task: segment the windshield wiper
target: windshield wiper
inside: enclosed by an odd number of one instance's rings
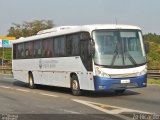
[[[134,58],[130,55],[126,45],[126,41],[125,40],[121,40],[121,43],[117,43],[116,48],[115,48],[113,57],[111,62],[111,66],[113,66],[118,55],[120,54],[122,57],[123,65],[125,65],[125,61],[126,55],[127,57],[131,62],[133,65],[137,65],[137,64]],[[124,47],[119,48],[118,45],[119,44],[123,46]]]
[[[129,59],[132,63],[132,64],[137,65],[137,64],[134,58],[130,55],[128,51],[124,54],[128,54],[127,55]]]
[[[119,53],[118,52],[118,45],[116,45],[116,48],[114,52],[114,55],[111,62],[111,66],[113,66],[115,62],[116,58]]]
[[[111,66],[113,66],[115,62],[116,58],[118,54],[117,52],[116,52],[113,57],[112,59]]]
[[[134,58],[129,54],[128,49],[125,48],[127,48],[126,45],[126,41],[123,43],[124,47],[124,53],[125,57],[124,55],[125,59],[127,54],[129,60],[130,60],[133,65],[137,65],[137,64]]]

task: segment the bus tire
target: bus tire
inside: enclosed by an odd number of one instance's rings
[[[78,77],[75,75],[74,74],[71,78],[71,86],[72,94],[75,96],[80,96],[81,94],[80,85],[79,84]]]
[[[29,88],[34,89],[35,87],[33,75],[32,73],[29,73]]]
[[[125,89],[121,89],[123,90],[115,90],[115,93],[118,94],[123,94],[125,91]]]

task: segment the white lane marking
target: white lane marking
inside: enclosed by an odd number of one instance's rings
[[[73,99],[73,101],[83,104],[92,108],[96,109],[105,113],[114,115],[115,116],[126,120],[131,119],[122,115],[120,115],[105,109],[92,104],[87,102],[88,101],[76,100],[78,99]],[[102,105],[102,104],[101,103],[101,105]]]
[[[8,89],[15,90],[23,92],[27,92],[30,93],[28,92],[35,94],[39,94],[44,96],[55,97],[59,97],[59,96],[51,94],[48,94],[40,92],[33,92],[35,91],[32,92],[28,90],[16,88],[18,89],[15,88],[13,88],[6,86],[0,86],[0,88],[3,88]]]
[[[95,105],[98,103],[94,103],[94,104],[88,101],[84,101],[75,99],[73,99],[73,101],[86,105],[93,108],[101,111],[105,113],[114,114],[118,114],[111,111],[107,110],[98,106]],[[101,105],[103,104],[98,104]],[[108,106],[108,105],[107,104],[107,106]]]
[[[84,104],[88,105],[86,104],[91,104],[96,105],[109,107],[114,108],[121,110],[123,110],[124,113],[124,111],[127,112],[138,112],[148,114],[154,114],[152,113],[143,111],[131,109],[120,107],[110,105],[106,105],[104,104],[98,103],[87,101],[86,101],[75,99],[72,100],[80,103]],[[114,111],[113,109],[112,111]],[[115,114],[117,114],[116,112]]]
[[[64,109],[61,109],[62,111],[73,114],[82,114],[78,112],[77,112]]]
[[[23,92],[31,92],[29,90],[19,89],[15,89],[15,90]]]
[[[13,78],[7,77],[3,77],[3,79],[9,80],[13,80]]]
[[[130,119],[130,118],[120,114],[121,113],[125,112],[128,113],[129,112],[134,113],[135,111],[135,113],[139,112],[137,113],[150,114],[154,114],[152,113],[146,112],[138,110],[129,109],[127,108],[119,107],[108,105],[98,103],[87,101],[80,100],[76,99],[71,99],[74,101],[85,105],[98,110],[108,114],[111,114],[115,116],[119,117],[123,119]],[[114,109],[109,110],[105,109],[106,108],[109,107]],[[104,106],[106,107],[104,108],[100,106]]]
[[[52,97],[60,97],[56,95],[43,93],[38,93],[41,95]]]
[[[0,86],[2,88],[11,89],[11,87],[5,86]]]

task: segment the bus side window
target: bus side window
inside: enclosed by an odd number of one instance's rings
[[[67,45],[66,46],[67,56],[71,56],[72,54],[72,39],[73,41],[72,35],[67,35],[66,37],[67,41],[66,43]]]
[[[24,49],[21,49],[21,54],[20,58],[24,58]]]
[[[52,47],[54,51],[54,55],[58,57],[62,57],[66,56],[66,43],[65,38],[66,40],[65,36],[60,36],[62,37],[58,37],[54,39],[54,41],[53,46],[55,47]]]
[[[17,45],[17,52],[18,50],[17,57],[19,59],[24,58],[24,44],[22,43],[18,44]]]
[[[80,37],[79,33],[75,33],[75,34],[68,35],[66,38],[67,40],[67,44],[66,42],[67,46],[66,44],[67,48],[67,50],[66,48],[67,52],[67,56],[78,56],[79,55],[80,47],[79,45],[80,41]]]
[[[49,38],[42,41],[43,54],[42,52],[42,55],[44,57],[48,57],[46,58],[51,57],[53,56],[53,39],[51,38]]]
[[[40,56],[41,54],[41,49],[40,47],[37,51],[37,54],[35,55]]]
[[[29,50],[27,48],[25,51],[25,56],[28,57],[29,55]]]
[[[17,45],[15,44],[13,44],[13,59],[17,59]]]
[[[33,42],[27,42],[25,43],[24,44],[24,52],[25,56],[24,56],[26,59],[34,57],[33,56]]]
[[[41,58],[42,51],[41,50],[41,46],[42,48],[41,43],[42,45],[41,40],[36,40],[38,41],[34,41],[33,44],[33,49],[34,53],[33,51],[34,55],[34,58]]]
[[[34,49],[33,55],[36,56],[38,52],[38,50],[36,49]]]

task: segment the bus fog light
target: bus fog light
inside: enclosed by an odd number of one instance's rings
[[[143,86],[146,86],[148,84],[146,83],[142,83]]]

